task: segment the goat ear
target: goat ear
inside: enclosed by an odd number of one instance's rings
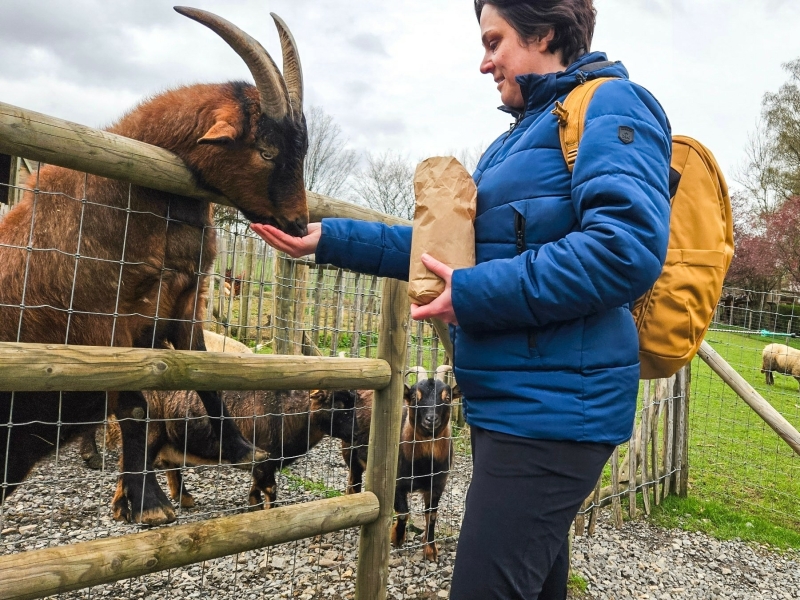
[[[226,121],[222,120],[218,120],[202,137],[197,140],[197,144],[226,144],[234,142],[238,133],[235,127]]]
[[[462,394],[460,388],[458,384],[457,384],[453,386],[451,395],[451,399],[454,400],[462,398]]]
[[[411,392],[410,387],[406,384],[404,384],[404,389],[403,396],[405,401],[410,402],[411,398]]]

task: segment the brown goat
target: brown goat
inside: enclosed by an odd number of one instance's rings
[[[394,507],[398,519],[392,529],[391,540],[393,546],[400,547],[404,542],[409,511],[408,494],[417,491],[422,494],[425,510],[424,553],[426,560],[438,561],[438,550],[434,540],[436,519],[439,501],[445,488],[453,460],[453,448],[450,418],[453,399],[461,397],[458,385],[453,389],[443,381],[445,366],[438,368],[436,378],[425,378],[421,376],[413,386],[405,386]],[[357,430],[352,444],[343,443],[343,456],[350,469],[348,493],[359,492],[366,466],[372,399],[372,393],[368,392],[357,405]]]
[[[327,435],[349,441],[353,439],[356,392],[347,390],[321,391],[288,391],[223,392],[222,396],[229,412],[244,436],[270,455],[263,468],[255,471],[248,501],[251,507],[271,508],[277,497],[276,472],[306,454]],[[215,465],[220,463],[220,450],[214,432],[196,392],[179,391],[175,392],[144,392],[149,404],[148,452],[155,456],[154,466],[165,469],[171,497],[185,507],[194,507],[194,500],[184,485],[180,470],[181,466]],[[109,425],[107,436],[108,447],[119,447],[119,425],[113,420]]]
[[[89,425],[78,434],[79,453],[88,468],[98,470],[104,466],[103,457],[97,448],[96,435],[97,431],[101,429],[100,424],[99,424]],[[252,353],[251,349],[235,339],[207,330],[202,330],[206,351],[213,352],[242,353]],[[116,447],[121,446],[121,440],[118,421],[113,420],[114,435],[106,436],[115,442]]]
[[[0,341],[157,348],[204,350],[201,322],[205,316],[208,273],[217,250],[210,203],[45,165],[31,180],[37,191],[26,193],[22,202],[0,222]],[[107,131],[168,149],[182,158],[200,186],[226,196],[250,221],[273,224],[294,235],[305,234],[308,220],[302,172],[308,136],[302,110],[302,76],[294,42],[282,21],[274,16],[283,48],[285,81],[262,46],[230,23],[203,11],[178,7],[179,12],[210,27],[246,61],[257,86],[241,82],[183,87],[151,98],[130,112]],[[121,422],[124,453],[114,518],[151,524],[170,522],[176,518],[168,498],[158,485],[145,449],[146,400],[140,392],[16,393],[1,392],[0,421],[11,424],[0,439],[3,456],[1,502],[25,478],[35,463],[87,424],[113,413]],[[219,392],[202,391],[198,393],[221,441],[223,459],[239,464],[266,460],[266,455],[246,441],[230,422]]]

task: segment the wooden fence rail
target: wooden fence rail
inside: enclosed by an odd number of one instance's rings
[[[0,598],[8,600],[26,600],[116,581],[273,545],[297,540],[375,521],[379,514],[378,498],[369,492],[211,519],[200,522],[161,528],[133,534],[31,551],[0,557]]]
[[[389,365],[384,360],[225,353],[59,345],[0,342],[0,391],[87,391],[160,389],[165,390],[204,390],[327,389],[383,389],[389,384],[391,373]]]
[[[141,142],[0,102],[0,153],[18,156],[185,196],[231,206],[229,199],[199,187],[181,159],[169,151]],[[407,224],[408,221],[364,207],[309,192],[307,196],[311,221],[318,221],[325,217],[335,216],[396,224]]]

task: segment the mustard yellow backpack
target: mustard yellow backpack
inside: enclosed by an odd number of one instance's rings
[[[670,229],[667,256],[661,274],[651,289],[635,302],[633,313],[639,334],[640,379],[668,378],[694,357],[709,326],[721,293],[724,278],[733,256],[733,231],[730,201],[726,182],[711,152],[696,140],[685,136],[673,136],[669,181],[670,195]],[[553,112],[559,119],[559,132],[562,149],[568,168],[572,172],[584,127],[586,111],[593,95],[599,86],[613,78],[608,77],[589,80],[576,87],[566,98],[563,104],[557,102]]]

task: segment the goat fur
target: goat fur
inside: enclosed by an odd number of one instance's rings
[[[28,181],[33,189],[0,223],[0,341],[156,348],[205,349],[201,326],[206,310],[207,276],[217,249],[210,203],[46,165]],[[227,196],[251,221],[276,224],[297,235],[305,231],[307,212],[302,176],[302,160],[308,145],[305,120],[273,122],[260,113],[259,94],[254,86],[240,82],[186,86],[151,98],[127,114],[108,131],[168,149],[182,158],[201,186]],[[108,412],[120,418],[125,449],[123,471],[117,491],[126,501],[115,498],[115,518],[156,525],[176,519],[171,504],[158,485],[145,454],[145,424],[137,419],[146,413],[147,403],[140,392],[20,393],[1,392],[0,421],[13,424],[0,442],[10,453],[0,473],[7,486],[0,501],[13,491],[39,460],[79,432],[85,423],[104,419]],[[234,428],[219,428],[225,457],[234,463],[265,460],[266,456],[246,441]],[[222,423],[224,408],[215,392],[199,393],[210,416]],[[212,137],[223,123],[237,136],[233,142]]]

